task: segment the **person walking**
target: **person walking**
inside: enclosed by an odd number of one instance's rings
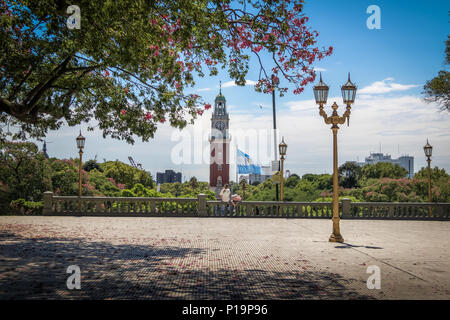
[[[225,184],[220,193],[219,196],[224,204],[222,206],[222,216],[224,216],[225,207],[229,208],[231,199],[231,191],[228,184]]]

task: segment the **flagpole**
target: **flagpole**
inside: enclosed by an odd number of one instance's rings
[[[274,151],[275,161],[277,161],[277,148],[276,129],[276,115],[275,96],[275,87],[272,79],[272,92],[273,112],[273,117],[274,137]],[[280,200],[279,199],[278,192],[278,184],[275,184],[276,197],[276,201]],[[278,165],[278,167],[278,172],[280,169]]]
[[[238,153],[238,146],[236,143],[236,153],[235,162],[236,178],[236,184],[238,184],[238,170],[237,165],[238,159],[237,161]]]

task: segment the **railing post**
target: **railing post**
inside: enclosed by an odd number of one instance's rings
[[[52,213],[53,196],[53,192],[49,191],[45,191],[47,192],[44,192],[43,199],[44,204],[43,205],[43,215],[48,215]]]
[[[198,215],[201,216],[207,216],[206,207],[206,194],[198,194]]]
[[[95,203],[95,212],[98,213],[102,212],[102,202],[98,200]]]
[[[350,218],[351,216],[351,209],[350,211],[351,200],[347,198],[343,198],[342,201],[342,218]]]

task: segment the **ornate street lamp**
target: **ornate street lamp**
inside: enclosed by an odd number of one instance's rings
[[[314,90],[315,99],[317,104],[326,104],[328,95],[329,87],[322,81],[322,77],[320,72],[320,79],[319,83],[315,86],[314,87],[313,92]]]
[[[427,157],[428,169],[428,199],[430,203],[432,202],[431,189],[431,165],[430,167],[432,152],[432,148],[433,148],[429,143],[427,138],[427,142],[423,149],[424,149],[425,156]],[[432,208],[430,205],[429,209],[429,213],[431,217],[432,215]]]
[[[281,164],[281,168],[280,172],[281,176],[281,184],[280,197],[280,201],[283,201],[283,194],[284,176],[283,174],[284,170],[284,161],[287,149],[287,145],[284,141],[284,137],[283,136],[282,141],[279,145],[279,149]]]
[[[332,217],[333,225],[332,233],[329,239],[330,242],[343,242],[344,240],[340,232],[340,224],[338,197],[338,164],[337,141],[337,133],[339,129],[338,124],[344,124],[347,119],[348,126],[351,110],[351,104],[353,104],[355,99],[357,87],[351,82],[349,73],[347,82],[341,88],[342,95],[344,104],[346,104],[346,110],[342,116],[339,116],[337,112],[338,106],[335,101],[332,106],[333,111],[331,116],[328,116],[324,110],[324,104],[326,104],[328,95],[329,88],[322,80],[321,73],[319,82],[313,89],[316,102],[319,106],[319,114],[323,117],[326,124],[332,124],[331,128],[333,133],[333,219]]]
[[[81,176],[82,162],[82,158],[83,150],[85,143],[85,137],[83,137],[80,129],[80,133],[79,135],[76,139],[77,146],[79,149],[79,153],[80,157],[79,162],[79,197],[81,197],[82,193],[82,181]]]

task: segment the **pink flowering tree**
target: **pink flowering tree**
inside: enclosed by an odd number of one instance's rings
[[[332,53],[332,47],[319,48],[316,43],[318,33],[308,27],[308,17],[303,14],[303,0],[270,1],[266,0],[207,1],[203,0],[182,1],[168,0],[142,1],[138,2],[131,0],[100,2],[84,0],[77,1],[81,14],[80,29],[68,29],[67,3],[48,0],[32,1],[0,0],[0,40],[2,44],[0,55],[0,122],[20,128],[14,134],[16,138],[43,137],[48,129],[56,129],[65,124],[72,126],[87,122],[92,130],[96,125],[105,135],[133,143],[136,136],[145,141],[153,137],[158,126],[165,122],[174,127],[182,128],[200,116],[210,107],[199,95],[186,93],[186,89],[194,86],[198,77],[218,75],[218,68],[225,68],[238,85],[244,85],[251,58],[259,64],[259,79],[254,89],[267,93],[277,90],[281,95],[291,89],[295,94],[301,93],[306,85],[315,79],[313,63]]]

